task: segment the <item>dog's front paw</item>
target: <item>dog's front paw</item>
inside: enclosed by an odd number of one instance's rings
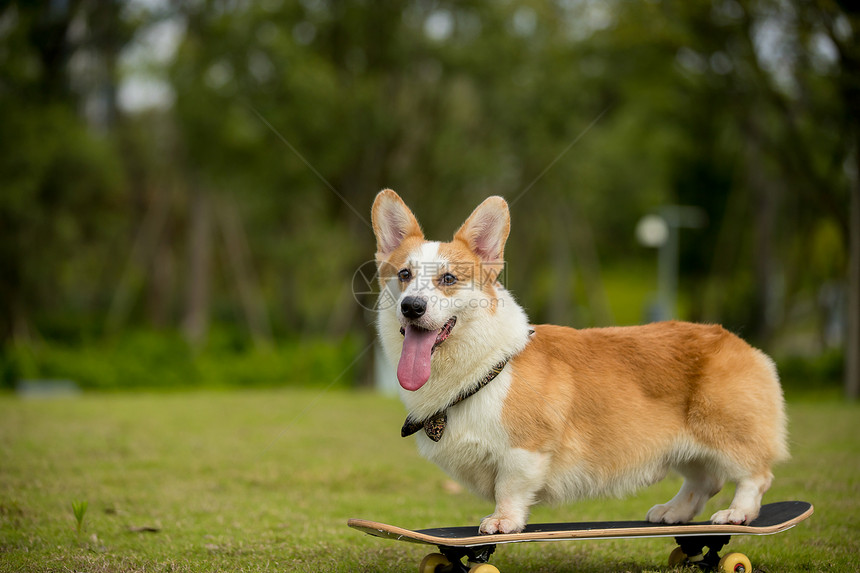
[[[734,509],[727,509],[716,512],[711,518],[710,521],[714,524],[728,524],[739,525],[750,522],[751,520],[744,510]]]
[[[479,528],[479,532],[483,534],[493,534],[500,533],[505,534],[521,532],[525,528],[525,523],[519,523],[518,521],[503,516],[501,517],[494,514],[483,519]]]
[[[656,505],[649,510],[646,516],[646,520],[653,523],[663,523],[668,524],[687,523],[694,517],[688,508],[680,507],[677,504],[668,503]]]

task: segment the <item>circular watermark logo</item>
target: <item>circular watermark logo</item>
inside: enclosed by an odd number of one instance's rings
[[[389,309],[395,306],[397,301],[395,296],[387,290],[380,287],[379,272],[376,261],[367,261],[357,268],[352,278],[352,292],[355,300],[364,309],[375,312]]]

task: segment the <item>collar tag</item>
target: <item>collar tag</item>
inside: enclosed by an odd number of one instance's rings
[[[475,386],[459,395],[451,402],[447,406],[431,416],[421,421],[413,421],[411,417],[407,417],[401,429],[401,437],[407,437],[423,429],[428,437],[435,442],[441,440],[447,424],[447,409],[463,401],[476,393],[501,373],[509,359],[504,359],[492,367],[489,373],[482,378]]]

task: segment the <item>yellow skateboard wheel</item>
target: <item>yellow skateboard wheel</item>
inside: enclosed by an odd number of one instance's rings
[[[675,567],[683,564],[687,562],[688,556],[684,552],[681,547],[676,547],[669,556],[668,561],[668,567]]]
[[[500,573],[499,569],[492,565],[487,563],[473,565],[469,570],[469,573]]]
[[[729,553],[722,557],[719,563],[719,569],[720,573],[752,573],[753,571],[751,563],[747,556],[740,553]]]
[[[437,568],[440,566],[446,566],[451,564],[447,557],[440,553],[432,553],[425,556],[419,567],[419,573],[436,573]]]

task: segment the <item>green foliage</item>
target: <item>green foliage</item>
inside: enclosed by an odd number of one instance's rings
[[[777,361],[781,381],[784,389],[789,396],[797,394],[802,395],[839,395],[841,391],[841,382],[844,376],[844,369],[845,365],[843,352],[836,350],[832,350],[813,357],[790,356]]]
[[[79,539],[82,535],[84,518],[88,507],[88,501],[72,501],[72,507],[73,513],[76,523],[76,532]]]
[[[68,61],[77,46],[68,30],[77,14],[61,10],[46,15],[39,4],[12,2],[0,9],[0,77],[0,178],[4,183],[0,199],[0,328],[0,337],[4,342],[15,336],[26,336],[36,321],[50,314],[77,310],[98,295],[97,277],[117,235],[117,203],[123,189],[125,175],[118,152],[109,134],[97,133],[78,112]]]
[[[653,253],[637,245],[632,230],[641,216],[671,203],[697,205],[707,213],[708,227],[682,231],[680,287],[685,318],[722,322],[769,350],[804,308],[813,308],[821,325],[828,310],[817,304],[823,289],[844,293],[848,250],[847,199],[858,124],[851,103],[858,20],[846,4],[771,0],[630,2],[492,1],[448,2],[227,2],[205,1],[124,5],[112,2],[6,3],[0,8],[0,338],[5,384],[19,375],[72,375],[89,387],[171,387],[228,378],[289,379],[287,360],[253,352],[226,352],[238,365],[221,365],[211,348],[188,350],[207,337],[189,324],[241,333],[242,343],[319,339],[321,347],[289,357],[299,372],[320,373],[304,359],[368,334],[367,321],[348,290],[354,271],[374,253],[368,208],[378,189],[393,186],[413,206],[430,238],[447,238],[478,201],[493,193],[512,202],[513,226],[507,250],[510,284],[534,321],[588,326],[642,320],[641,292],[652,288]],[[117,106],[117,94],[125,77],[163,78],[173,99],[166,107],[130,112]],[[134,64],[134,54],[160,52],[148,45],[165,26],[178,32],[175,55]],[[809,355],[824,348],[813,336],[801,350]],[[278,355],[289,355],[295,342],[274,342]]]
[[[7,348],[0,362],[0,372],[4,372],[4,386],[11,388],[19,380],[69,380],[88,390],[162,389],[171,390],[202,386],[227,388],[331,385],[341,387],[353,383],[357,376],[352,364],[360,349],[355,339],[349,338],[336,342],[325,339],[298,340],[283,342],[269,348],[257,348],[248,344],[244,337],[221,332],[203,349],[196,351],[177,333],[142,331],[129,331],[116,339],[102,342],[71,344],[47,341],[37,346],[19,346]]]

